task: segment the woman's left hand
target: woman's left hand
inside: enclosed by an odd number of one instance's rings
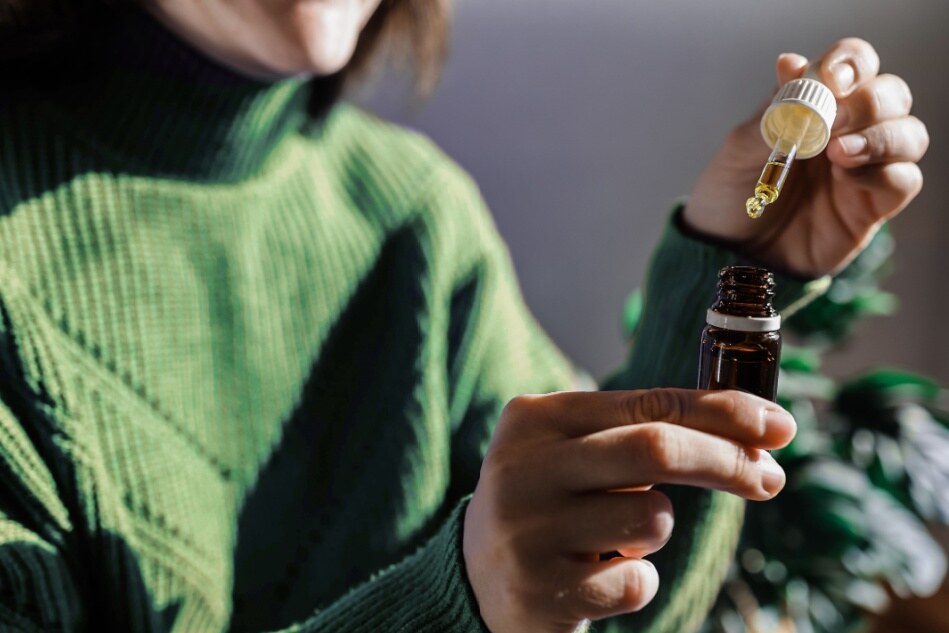
[[[906,83],[896,75],[878,74],[880,60],[870,43],[852,37],[835,43],[818,61],[818,76],[837,97],[838,112],[828,147],[820,156],[794,164],[779,199],[757,221],[747,218],[744,201],[753,194],[753,188],[770,151],[758,130],[763,109],[733,131],[698,181],[683,214],[686,224],[697,232],[734,245],[743,254],[788,272],[814,277],[839,270],[865,246],[884,222],[899,213],[920,191],[923,179],[917,163],[928,148],[929,138],[925,125],[909,113],[913,99]],[[805,74],[807,59],[797,54],[779,55],[776,66],[779,85]]]

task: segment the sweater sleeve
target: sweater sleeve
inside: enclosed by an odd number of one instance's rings
[[[385,569],[286,631],[390,631],[482,633],[486,630],[465,572],[462,548],[464,511],[500,410],[510,398],[522,393],[547,392],[575,387],[575,371],[532,317],[521,296],[507,251],[496,231],[474,185],[466,178],[452,174],[427,203],[432,214],[445,209],[445,220],[433,222],[440,263],[433,270],[451,270],[445,301],[450,316],[445,338],[447,422],[451,427],[451,481],[442,522],[427,541],[408,557]],[[9,631],[84,631],[84,564],[76,558],[67,509],[34,439],[18,421],[14,409],[4,404],[0,409],[0,621]],[[688,238],[670,225],[657,250],[647,279],[645,313],[627,364],[603,386],[611,389],[674,385],[690,386],[694,377],[696,340],[716,269],[734,258],[725,250]],[[729,496],[684,488],[673,492],[677,511],[676,536],[656,559],[663,579],[661,594],[640,614],[596,624],[612,631],[689,632],[703,619],[731,556],[740,520],[740,503]],[[152,630],[162,630],[165,619],[143,602]]]
[[[371,618],[374,630],[486,631],[465,573],[462,546],[463,509],[477,482],[479,467],[502,408],[512,397],[526,393],[542,393],[581,387],[580,375],[550,340],[528,310],[520,291],[510,258],[473,183],[457,174],[439,202],[464,226],[455,240],[445,239],[459,269],[451,299],[451,330],[448,334],[450,401],[452,436],[452,488],[449,499],[462,499],[437,535],[414,556],[389,569],[317,615],[299,630],[356,630],[354,617]],[[676,224],[674,213],[654,254],[646,280],[644,316],[625,365],[602,384],[602,389],[631,389],[664,386],[694,387],[698,341],[719,268],[739,261],[730,250],[687,236]],[[734,553],[743,515],[742,500],[730,495],[687,487],[667,487],[677,511],[676,534],[654,560],[663,579],[659,595],[640,613],[595,623],[591,630],[636,633],[685,633],[696,630],[708,613]],[[779,306],[800,305],[826,285],[820,282],[809,284],[779,276]]]
[[[91,630],[87,610],[91,608],[79,588],[82,569],[69,545],[71,530],[66,509],[62,506],[52,478],[20,424],[5,405],[0,405],[0,630],[13,633],[80,632]],[[466,499],[456,505],[437,533],[413,555],[383,571],[312,616],[309,620],[286,629],[286,633],[336,631],[367,632],[403,631],[441,633],[448,631],[486,633],[464,571],[460,535]],[[129,587],[128,605],[111,604],[110,608],[138,608],[135,630],[166,631],[170,625],[144,596],[136,592],[143,587]]]
[[[439,533],[414,556],[387,571],[314,618],[308,630],[319,630],[318,621],[333,629],[351,620],[342,613],[361,614],[378,619],[377,630],[484,631],[476,602],[465,575],[461,544],[464,498],[476,485],[481,461],[501,410],[509,399],[522,393],[541,393],[578,387],[577,373],[535,321],[522,298],[507,250],[495,229],[474,185],[466,181],[454,183],[455,195],[442,201],[456,217],[467,217],[470,225],[460,232],[466,242],[452,245],[453,256],[464,261],[468,243],[479,244],[477,255],[456,281],[451,301],[453,329],[449,334],[453,488],[451,498],[463,498]],[[692,387],[696,377],[698,341],[719,268],[739,261],[730,250],[688,236],[676,225],[674,213],[653,256],[646,282],[644,315],[625,365],[601,385],[603,389],[630,389],[663,386]],[[654,558],[662,579],[660,593],[644,611],[594,624],[591,630],[636,633],[684,633],[698,629],[710,608],[734,554],[743,515],[742,500],[730,495],[687,487],[667,487],[678,514],[674,539]],[[806,283],[779,276],[779,307],[800,304],[826,286],[822,282]]]
[[[541,393],[578,387],[577,373],[535,321],[521,295],[508,253],[474,185],[458,175],[435,202],[452,211],[454,223],[464,226],[452,240],[450,231],[441,238],[453,260],[460,263],[451,298],[451,329],[448,334],[449,405],[452,434],[452,488],[449,499],[462,499],[435,537],[412,557],[385,571],[324,610],[296,631],[357,630],[370,618],[369,630],[486,631],[465,573],[461,539],[466,495],[475,488],[482,459],[501,410],[509,399],[522,393]],[[669,224],[656,251],[647,278],[644,316],[626,364],[601,387],[619,389],[694,385],[698,340],[719,267],[737,262],[732,252],[687,236],[673,222]],[[743,504],[737,497],[693,488],[668,488],[677,512],[676,535],[655,559],[662,578],[660,593],[648,608],[636,614],[595,623],[592,629],[614,632],[685,633],[697,629],[710,608],[734,553],[743,515]],[[783,303],[800,299],[808,288],[801,283],[781,278]]]

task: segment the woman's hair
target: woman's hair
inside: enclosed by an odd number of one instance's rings
[[[365,76],[373,67],[381,48],[393,53],[395,61],[405,61],[414,73],[416,88],[419,94],[426,95],[435,87],[448,51],[449,43],[450,15],[449,0],[383,0],[363,30],[355,52],[345,71],[353,77]]]
[[[449,0],[383,0],[363,30],[352,58],[340,74],[340,85],[368,75],[381,57],[383,49],[394,60],[408,66],[414,75],[416,90],[421,95],[427,95],[437,82],[448,49],[449,31]],[[87,41],[95,41],[95,34],[111,23],[110,19],[123,10],[153,0],[0,0],[0,67],[14,61],[28,73],[31,62],[55,56],[55,51],[70,43],[82,45]]]

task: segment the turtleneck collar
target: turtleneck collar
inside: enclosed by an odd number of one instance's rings
[[[60,120],[113,161],[117,170],[198,181],[236,181],[254,174],[280,142],[306,124],[313,91],[326,90],[328,99],[335,98],[335,77],[312,81],[297,78],[268,82],[251,79],[217,63],[178,38],[158,22],[138,10],[121,16],[105,32],[105,40],[80,68],[58,84],[49,103]]]

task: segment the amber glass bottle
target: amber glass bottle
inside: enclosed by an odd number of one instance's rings
[[[773,401],[776,395],[781,342],[780,331],[780,317],[772,305],[775,284],[772,274],[765,269],[746,266],[725,267],[720,271],[717,300],[707,313],[707,326],[702,333],[701,342],[698,389],[736,389],[752,393]]]

